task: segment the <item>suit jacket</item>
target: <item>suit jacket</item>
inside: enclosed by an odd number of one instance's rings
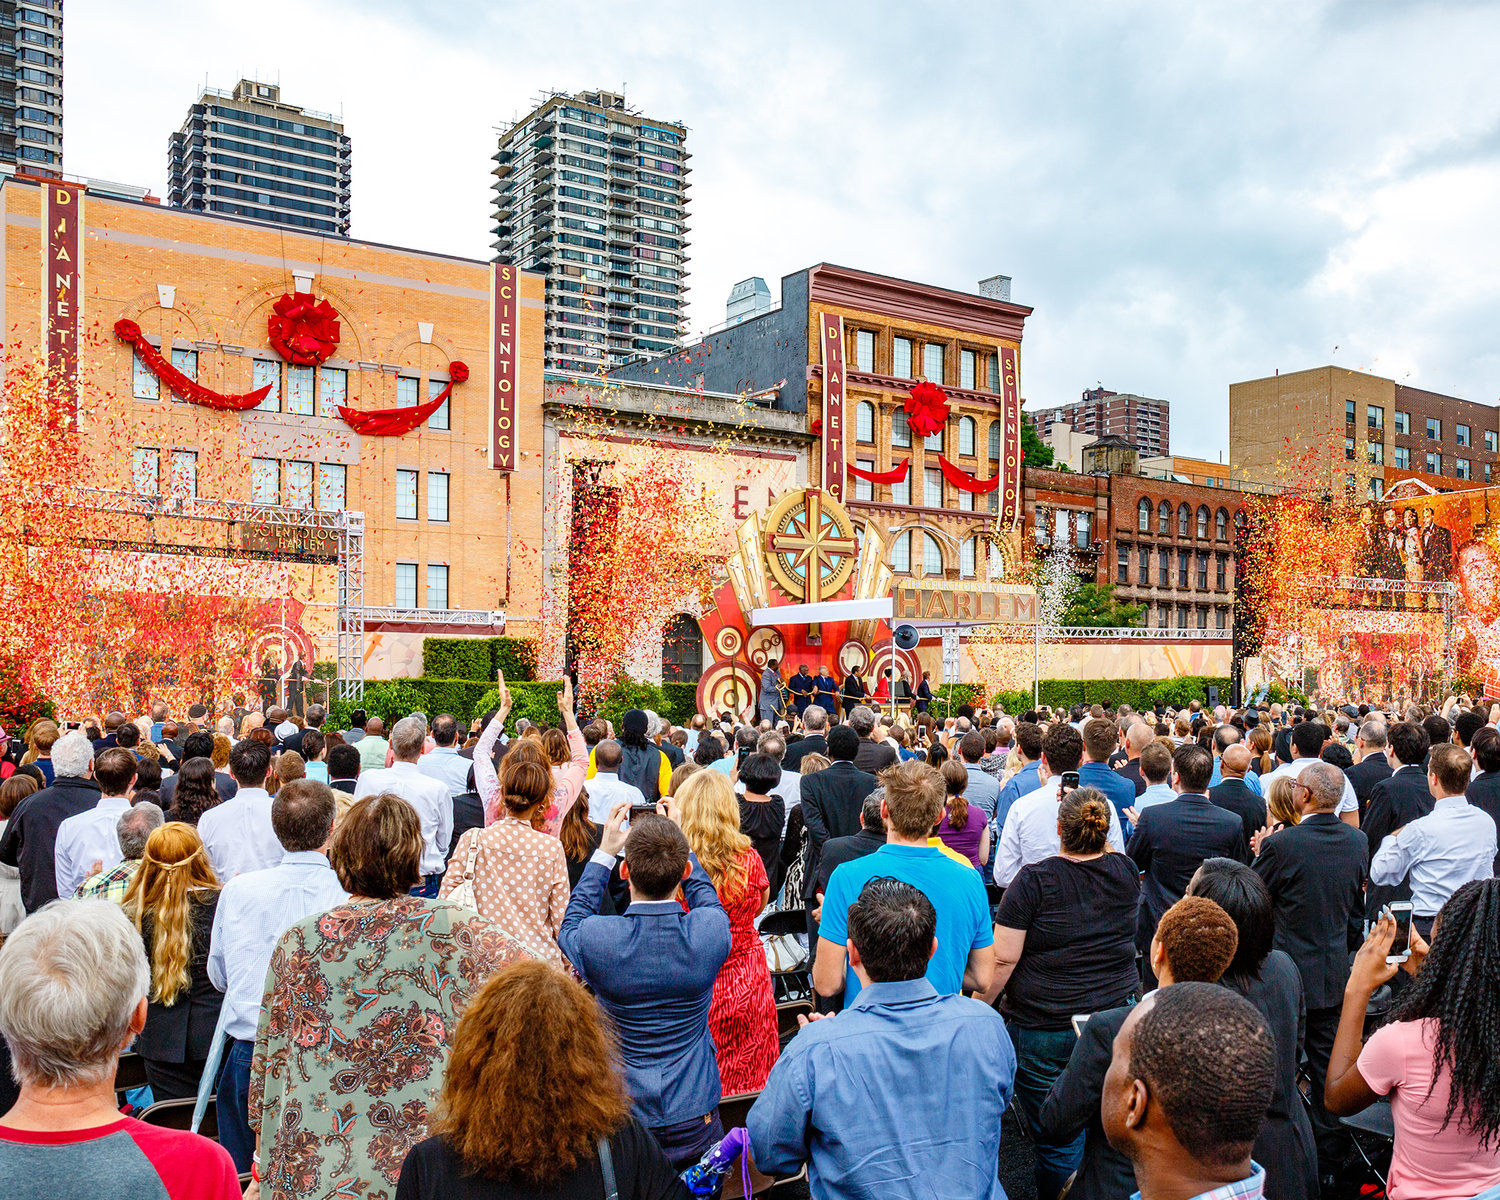
[[[1274,947],[1286,952],[1295,961],[1303,982],[1306,1006],[1309,1011],[1341,1005],[1350,967],[1349,952],[1362,944],[1365,903],[1363,887],[1368,871],[1368,841],[1364,831],[1350,826],[1333,813],[1311,813],[1298,824],[1281,829],[1264,841],[1253,866],[1271,891],[1276,923]]]
[[[859,770],[850,762],[841,760],[801,781],[801,799],[799,805],[809,837],[810,849],[802,898],[810,898],[824,844],[830,839],[851,836],[861,831],[861,805],[879,783],[875,776]]]
[[[1430,581],[1443,581],[1449,578],[1452,568],[1452,540],[1450,530],[1435,523],[1431,526],[1423,529],[1421,537],[1424,580]]]
[[[803,758],[810,754],[827,755],[827,740],[822,734],[812,734],[788,745],[782,761],[783,769],[800,772],[800,765]]]
[[[1353,788],[1358,801],[1361,822],[1364,821],[1372,790],[1376,784],[1392,776],[1392,770],[1384,754],[1372,754],[1345,772]]]
[[[1238,778],[1228,778],[1209,790],[1209,798],[1213,804],[1234,813],[1241,818],[1247,852],[1244,861],[1249,862],[1248,850],[1253,835],[1266,825],[1267,811],[1264,799],[1251,790],[1243,780]]]
[[[1207,857],[1225,857],[1247,862],[1247,854],[1242,821],[1236,814],[1216,806],[1205,795],[1181,794],[1176,800],[1151,806],[1142,811],[1126,851],[1145,874],[1137,932],[1137,945],[1147,949],[1162,914],[1183,896],[1193,874]]]
[[[1367,867],[1386,836],[1433,810],[1434,802],[1429,790],[1424,767],[1408,764],[1371,788],[1369,804],[1360,824],[1367,837]],[[1377,913],[1380,907],[1391,901],[1412,898],[1408,877],[1396,885],[1370,885],[1366,899],[1368,912]]]
[[[1039,1124],[1046,1137],[1057,1143],[1065,1143],[1085,1131],[1084,1157],[1068,1194],[1070,1200],[1119,1200],[1138,1191],[1131,1161],[1109,1144],[1102,1128],[1100,1105],[1105,1077],[1111,1063],[1113,1042],[1131,1010],[1130,1005],[1094,1013],[1088,1020],[1074,1046],[1067,1066],[1054,1082],[1039,1113]]]
[[[1484,772],[1471,781],[1465,794],[1470,803],[1490,815],[1500,828],[1500,772]],[[1495,861],[1496,874],[1500,876],[1500,853],[1497,853]]]
[[[58,830],[63,820],[94,808],[101,798],[101,787],[95,780],[78,777],[58,776],[51,787],[37,791],[20,802],[7,823],[0,844],[0,863],[19,868],[23,904],[28,915],[58,897],[55,870],[55,848]]]
[[[854,764],[860,771],[876,774],[897,762],[899,758],[896,751],[889,743],[873,741],[867,738],[862,738],[858,747]]]
[[[470,829],[485,827],[483,803],[476,792],[468,791],[452,798],[454,815],[453,828],[448,855],[450,860],[460,837]],[[463,866],[461,862],[457,868],[462,871]]]
[[[1118,773],[1132,782],[1137,798],[1143,793],[1148,785],[1141,774],[1139,762],[1139,758],[1127,761],[1115,768]]]
[[[624,916],[596,915],[611,874],[597,859],[588,862],[570,899],[558,937],[559,947],[595,995],[616,1028],[625,1083],[644,1124],[657,1129],[714,1113],[721,1098],[720,1076],[707,1018],[715,981],[731,949],[730,921],[711,883],[694,855],[691,874],[681,886],[688,908],[674,900],[633,904]]]
[[[855,835],[833,839],[826,843],[816,874],[813,886],[813,894],[825,893],[833,871],[843,863],[856,860],[875,852],[888,841],[886,833],[863,829]]]
[[[357,779],[342,780],[330,780],[329,786],[333,789],[343,791],[351,795],[355,793],[357,786]]]

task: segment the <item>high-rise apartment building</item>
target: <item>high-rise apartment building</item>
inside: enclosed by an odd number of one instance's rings
[[[1051,409],[1030,413],[1031,418],[1038,429],[1046,429],[1059,420],[1064,422],[1078,433],[1095,437],[1118,436],[1130,442],[1145,456],[1170,456],[1170,417],[1168,401],[1130,394],[1120,394],[1100,387],[1085,390],[1079,400]]]
[[[634,358],[677,349],[683,329],[686,286],[688,157],[684,124],[651,119],[627,107],[623,95],[599,91],[547,95],[533,111],[501,130],[495,168],[494,249],[498,260],[546,275],[546,360],[550,368],[572,371],[606,370]]]
[[[169,137],[169,204],[197,211],[242,216],[304,230],[348,236],[350,221],[351,142],[339,118],[283,103],[279,86],[241,79],[232,92],[206,88],[191,108],[181,129]]]
[[[11,163],[21,170],[59,173],[62,166],[63,116],[63,0],[0,0],[0,162]]]

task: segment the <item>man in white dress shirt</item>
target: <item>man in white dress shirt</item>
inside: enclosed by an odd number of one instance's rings
[[[619,780],[617,773],[622,755],[620,744],[612,739],[598,742],[594,750],[595,775],[587,781],[589,819],[602,826],[615,806],[621,803],[642,806],[648,802],[640,788]]]
[[[1466,882],[1492,878],[1497,844],[1496,822],[1489,814],[1469,803],[1464,794],[1470,780],[1471,759],[1461,747],[1446,742],[1431,748],[1428,765],[1428,787],[1435,801],[1432,812],[1412,821],[1383,838],[1370,863],[1370,882],[1383,886],[1397,885],[1410,874],[1414,923],[1424,938],[1429,937],[1433,919],[1451,895]]]
[[[408,716],[395,723],[388,742],[394,759],[392,767],[363,770],[360,774],[354,795],[356,801],[372,795],[392,793],[408,801],[419,815],[424,842],[421,864],[425,882],[414,890],[415,894],[432,897],[437,895],[445,867],[453,823],[453,800],[448,784],[429,777],[417,767],[426,737],[426,722],[418,716]]]
[[[430,731],[436,748],[429,753],[422,755],[417,765],[423,774],[446,785],[452,798],[467,792],[468,773],[472,766],[472,760],[459,755],[457,747],[458,723],[452,715],[444,713],[435,717]]]
[[[198,829],[219,881],[226,883],[239,874],[275,866],[284,852],[275,834],[271,818],[272,799],[263,786],[270,767],[270,748],[257,740],[246,738],[235,744],[230,757],[230,773],[239,787],[233,798],[209,809],[199,818]]]
[[[1263,789],[1268,794],[1271,782],[1280,777],[1299,779],[1303,770],[1321,761],[1320,755],[1324,745],[1331,739],[1331,733],[1325,725],[1316,721],[1304,721],[1291,729],[1291,763],[1282,764],[1259,779]],[[1359,804],[1352,784],[1345,774],[1342,797],[1336,811],[1341,820],[1357,827],[1359,823]]]
[[[54,849],[56,882],[59,898],[71,898],[97,862],[101,871],[108,871],[124,860],[116,829],[119,817],[130,808],[132,790],[136,780],[136,760],[131,750],[115,747],[103,751],[94,762],[94,776],[101,788],[101,798],[93,809],[68,817],[60,824]]]
[[[325,856],[336,812],[335,795],[327,785],[305,778],[283,785],[271,805],[272,824],[283,853],[277,865],[237,876],[224,886],[215,912],[207,968],[210,981],[224,993],[224,1033],[231,1041],[224,1053],[224,1065],[217,1092],[219,1141],[235,1160],[236,1170],[249,1171],[254,1145],[247,1109],[250,1066],[269,965],[278,938],[296,921],[345,902],[349,898]]]
[[[1057,825],[1057,817],[1061,796],[1061,775],[1077,771],[1083,755],[1083,737],[1072,725],[1059,721],[1051,727],[1043,737],[1039,774],[1042,786],[1016,800],[1005,820],[993,873],[994,881],[1002,887],[1009,886],[1022,867],[1060,853],[1061,849]],[[1123,833],[1114,804],[1110,804],[1110,825],[1107,837],[1110,847],[1117,852],[1124,853]]]

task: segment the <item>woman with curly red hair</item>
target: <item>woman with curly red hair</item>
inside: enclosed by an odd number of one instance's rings
[[[620,1200],[684,1200],[691,1195],[656,1142],[634,1114],[616,1065],[616,1047],[596,1004],[578,983],[540,963],[522,963],[501,971],[476,994],[457,1027],[432,1130],[433,1135],[410,1149],[401,1171],[395,1200],[442,1200],[459,1195],[475,1200],[544,1196],[590,1200],[609,1194],[604,1181],[606,1160]]]

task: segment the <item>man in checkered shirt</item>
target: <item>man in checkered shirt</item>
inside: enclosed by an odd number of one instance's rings
[[[146,842],[152,831],[164,822],[164,814],[156,803],[143,802],[130,808],[119,817],[116,827],[117,836],[124,856],[122,861],[106,871],[94,869],[78,887],[75,894],[77,898],[103,899],[119,903],[123,901],[142,859]]]

